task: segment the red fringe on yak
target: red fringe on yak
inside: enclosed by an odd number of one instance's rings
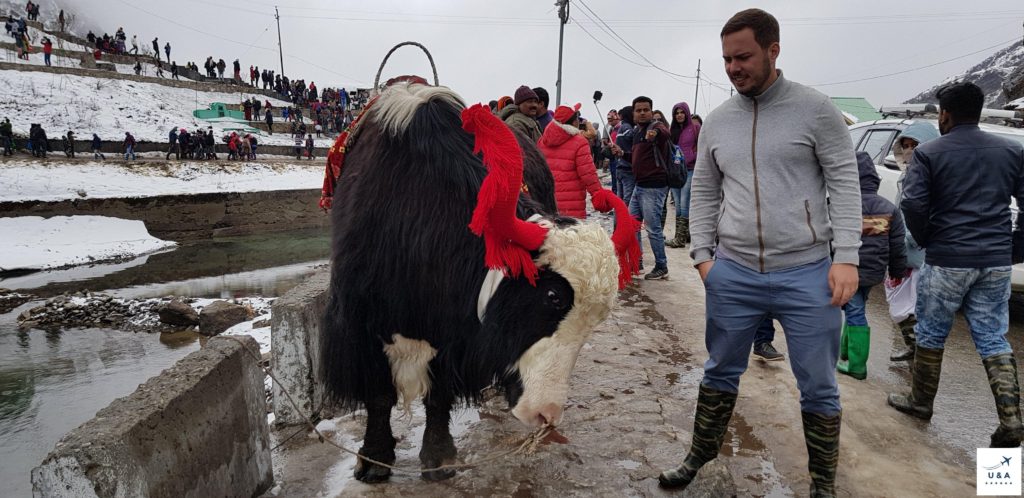
[[[510,129],[481,104],[476,104],[462,111],[463,129],[475,136],[474,153],[483,153],[482,160],[488,171],[478,195],[477,203],[469,227],[474,234],[484,237],[486,250],[485,261],[486,266],[493,269],[503,269],[514,278],[522,274],[535,286],[538,271],[529,251],[541,248],[549,229],[516,218],[516,207],[522,183],[523,167],[522,153],[515,137]]]
[[[641,229],[641,224],[629,214],[628,208],[622,200],[608,189],[600,189],[591,199],[593,206],[599,211],[606,212],[615,209],[616,228],[611,238],[618,258],[620,270],[619,277],[619,288],[623,290],[631,281],[632,275],[639,273],[639,264],[641,256],[641,251],[636,234]]]
[[[364,116],[376,101],[379,96],[374,96],[361,111],[349,126],[337,137],[333,146],[329,149],[322,188],[321,196],[319,202],[319,207],[325,211],[330,211],[337,181],[340,177],[346,153],[353,143],[359,124]]]

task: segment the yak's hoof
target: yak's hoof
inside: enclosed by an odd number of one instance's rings
[[[422,472],[421,475],[424,480],[431,481],[441,481],[449,479],[455,476],[456,472],[454,469],[445,469],[441,470],[437,470],[425,472]]]
[[[387,481],[390,477],[392,472],[389,468],[367,462],[361,460],[354,471],[354,477],[358,480],[365,483],[378,483]]]

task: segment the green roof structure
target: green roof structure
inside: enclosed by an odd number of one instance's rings
[[[884,118],[865,98],[857,97],[831,97],[832,102],[838,107],[843,114],[846,120],[848,125],[864,121],[870,121]]]

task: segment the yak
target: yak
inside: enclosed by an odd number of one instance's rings
[[[561,217],[532,199],[523,181],[523,160],[544,161],[532,143],[519,137],[479,104],[467,109],[460,96],[445,87],[405,81],[388,86],[361,118],[355,144],[347,149],[331,204],[332,238],[331,287],[321,335],[322,370],[328,395],[342,409],[366,408],[366,432],[359,454],[391,465],[395,460],[395,440],[389,423],[392,410],[400,400],[407,412],[412,401],[422,399],[427,419],[419,458],[425,470],[454,462],[457,452],[449,427],[452,407],[479,402],[485,387],[499,386],[518,420],[531,427],[559,424],[566,399],[570,374],[582,345],[615,304],[618,289],[635,273],[640,252],[635,241],[639,224],[629,217],[622,202],[608,192],[592,199],[600,210],[615,210],[618,227],[611,239],[599,225]],[[388,480],[390,469],[360,459],[354,477],[367,483]],[[442,480],[455,475],[453,470],[423,472],[426,480]],[[533,186],[542,197],[552,186]],[[543,174],[532,179],[543,184]]]

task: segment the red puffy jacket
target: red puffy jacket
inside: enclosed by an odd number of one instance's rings
[[[578,128],[552,121],[545,129],[537,145],[546,159],[553,175],[555,183],[555,199],[560,215],[581,218],[586,218],[586,196],[588,191],[593,195],[602,188],[599,181],[591,153],[589,143],[581,134]]]

